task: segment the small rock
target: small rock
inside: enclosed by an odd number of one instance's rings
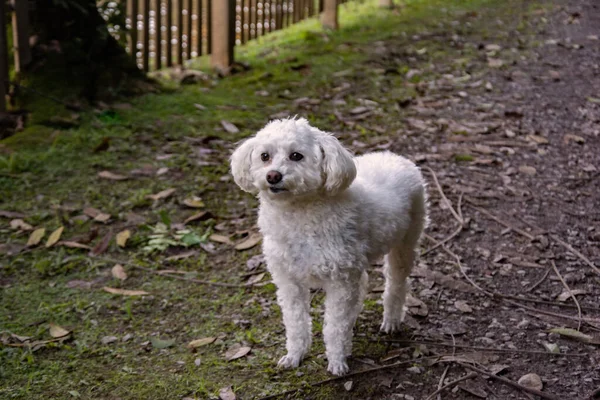
[[[404,398],[406,400],[415,400],[415,398],[413,396],[409,395],[405,395]]]
[[[199,367],[201,364],[201,360],[200,358],[196,358],[194,361],[194,364]]]
[[[520,329],[525,329],[529,326],[530,322],[529,320],[525,319],[522,320],[522,321],[517,324],[517,328]]]
[[[505,136],[509,138],[513,138],[516,137],[516,133],[514,131],[507,129],[505,132]]]
[[[543,386],[541,379],[537,374],[533,373],[529,373],[521,377],[518,381],[519,384],[526,387],[538,390],[542,390]]]
[[[549,72],[549,76],[555,81],[560,81],[561,77],[559,72],[554,70],[550,70]]]
[[[131,334],[126,334],[122,339],[123,342],[126,342],[132,339],[133,337],[133,335]]]
[[[351,391],[351,390],[353,386],[353,381],[348,381],[344,383],[344,387],[346,391]]]
[[[519,172],[526,175],[532,176],[536,175],[537,171],[534,167],[529,166],[525,165],[523,165],[519,167]]]
[[[302,377],[304,374],[305,373],[301,371],[297,371],[295,375],[297,376],[295,377]]]
[[[493,90],[493,86],[492,83],[488,82],[486,82],[485,86],[484,86],[486,90],[487,91],[491,91]]]
[[[417,366],[413,366],[413,367],[408,368],[407,371],[414,374],[420,374],[422,373],[422,369],[421,368]]]

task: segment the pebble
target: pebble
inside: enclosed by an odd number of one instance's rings
[[[407,371],[414,374],[421,374],[423,369],[417,366],[414,366],[409,368],[408,367]]]

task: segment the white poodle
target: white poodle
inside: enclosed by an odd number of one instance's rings
[[[386,282],[383,298],[384,312],[381,330],[391,332],[398,330],[403,319],[406,293],[406,280],[412,269],[417,244],[427,221],[426,196],[423,179],[419,170],[411,161],[390,152],[373,153],[354,158],[332,135],[310,126],[306,119],[273,120],[254,136],[243,142],[231,156],[232,173],[236,183],[245,191],[258,195],[260,202],[258,224],[264,238],[263,249],[269,270],[277,287],[277,298],[283,314],[287,340],[287,355],[280,359],[279,367],[297,367],[309,350],[311,343],[310,288],[323,288],[326,294],[323,332],[329,371],[337,376],[348,372],[347,359],[351,352],[353,326],[362,307],[367,288],[367,269],[370,264],[385,254],[384,270]]]

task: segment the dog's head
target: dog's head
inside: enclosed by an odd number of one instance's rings
[[[356,167],[351,154],[332,135],[310,126],[306,119],[273,120],[254,136],[243,142],[234,152],[231,157],[231,169],[235,182],[245,191],[256,194],[261,193],[272,199],[286,199],[304,197],[322,193],[330,195],[336,194],[346,189],[356,177]]]

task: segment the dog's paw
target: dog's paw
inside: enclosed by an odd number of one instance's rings
[[[329,361],[327,370],[334,375],[338,376],[342,376],[348,373],[349,369],[349,368],[346,362],[342,361]]]
[[[384,320],[379,330],[388,334],[394,333],[397,332],[401,330],[402,320],[398,319],[385,319],[384,317]]]
[[[301,355],[295,355],[287,354],[287,355],[281,358],[278,363],[278,367],[281,368],[288,369],[293,368],[297,368],[300,364],[302,357]]]

